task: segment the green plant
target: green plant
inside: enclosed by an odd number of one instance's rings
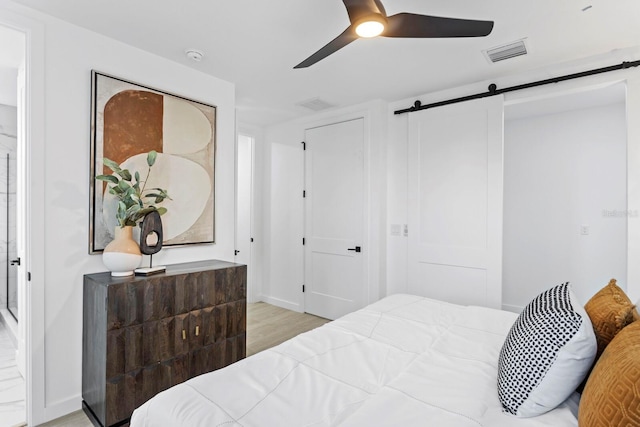
[[[128,169],[122,169],[119,164],[105,157],[103,161],[104,164],[115,173],[111,175],[99,175],[94,179],[106,182],[110,193],[118,198],[118,204],[116,214],[117,221],[120,227],[130,226],[134,226],[150,212],[157,211],[161,216],[168,211],[165,207],[157,207],[156,204],[160,204],[166,199],[172,200],[164,189],[159,188],[145,189],[152,167],[157,159],[157,151],[150,151],[147,155],[148,170],[144,181],[140,181],[140,174],[136,171],[133,176]]]

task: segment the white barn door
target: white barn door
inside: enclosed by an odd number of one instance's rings
[[[364,244],[366,221],[365,212],[364,141],[364,118],[352,120],[305,130],[305,284],[304,303],[306,312],[330,319],[335,319],[364,306],[366,289],[364,252],[368,249]]]
[[[503,163],[503,96],[494,97],[410,113],[409,122],[409,241],[409,292],[459,304],[470,304],[501,308]]]

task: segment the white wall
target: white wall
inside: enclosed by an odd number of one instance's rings
[[[504,194],[503,305],[508,309],[519,312],[535,295],[554,285],[569,281],[580,300],[584,303],[614,276],[622,287],[626,289],[627,261],[626,121],[624,104],[615,104],[601,107],[582,109],[578,105],[576,110],[505,121]],[[619,213],[614,216],[603,216],[604,210]],[[588,235],[582,235],[581,229],[583,225],[588,227]]]
[[[282,307],[298,311],[302,311],[300,295],[303,278],[303,258],[302,245],[304,216],[302,195],[303,187],[304,165],[303,148],[301,143],[304,139],[304,130],[296,123],[289,123],[265,129],[265,159],[264,181],[265,190],[263,202],[264,206],[264,229],[265,247],[263,260],[265,268],[261,293],[263,300]]]
[[[408,115],[394,115],[392,106],[388,112],[388,132],[386,148],[387,188],[387,210],[388,220],[384,231],[387,237],[387,273],[385,295],[408,292],[408,237],[404,232],[408,222],[408,125]]]
[[[262,299],[267,302],[296,311],[304,311],[302,287],[304,277],[302,240],[304,232],[304,214],[302,197],[304,173],[304,158],[302,143],[306,129],[361,117],[365,117],[365,150],[369,188],[367,188],[369,204],[366,208],[368,223],[367,236],[370,248],[366,251],[368,267],[368,301],[374,301],[384,294],[386,273],[385,251],[386,197],[385,177],[386,163],[384,155],[384,136],[386,132],[386,123],[382,116],[386,108],[380,101],[316,114],[300,119],[268,127],[265,131],[264,173],[263,177],[264,193],[263,205],[264,213],[264,272],[262,290]]]
[[[43,140],[32,140],[32,149],[43,150],[45,162],[43,170],[32,170],[32,180],[44,183],[44,212],[37,213],[44,218],[44,258],[30,260],[39,273],[32,280],[32,292],[44,292],[44,313],[40,314],[44,331],[34,331],[34,336],[44,335],[43,347],[32,348],[33,352],[44,351],[44,378],[34,386],[45,387],[43,407],[34,407],[34,425],[81,408],[82,283],[84,274],[105,270],[100,255],[88,255],[89,217],[89,177],[90,71],[94,69],[128,80],[217,106],[216,201],[216,244],[179,248],[167,248],[155,257],[156,262],[169,264],[213,258],[233,260],[234,238],[234,188],[235,98],[233,85],[184,66],[36,12],[2,1],[0,8],[7,8],[7,16],[19,16],[43,26],[46,45],[44,52],[44,91],[43,98],[46,120]]]

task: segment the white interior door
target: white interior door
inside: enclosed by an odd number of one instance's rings
[[[460,304],[470,304],[501,308],[502,245],[503,101],[501,95],[489,98],[411,113],[409,123],[409,292]]]
[[[334,319],[362,307],[365,300],[365,259],[364,254],[367,249],[364,245],[365,227],[364,138],[364,118],[353,120],[305,130],[306,149],[305,154],[305,287],[304,300],[306,312],[330,319]]]

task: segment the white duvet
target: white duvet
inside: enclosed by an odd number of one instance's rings
[[[516,315],[508,312],[472,306],[465,307],[409,295],[393,295],[358,311],[220,370],[194,378],[159,394],[136,410],[131,419],[131,427],[182,426],[232,427],[237,426],[399,426],[470,427],[485,426],[500,427],[577,426],[577,394],[550,413],[534,418],[522,419],[502,413],[496,389],[498,353]]]

